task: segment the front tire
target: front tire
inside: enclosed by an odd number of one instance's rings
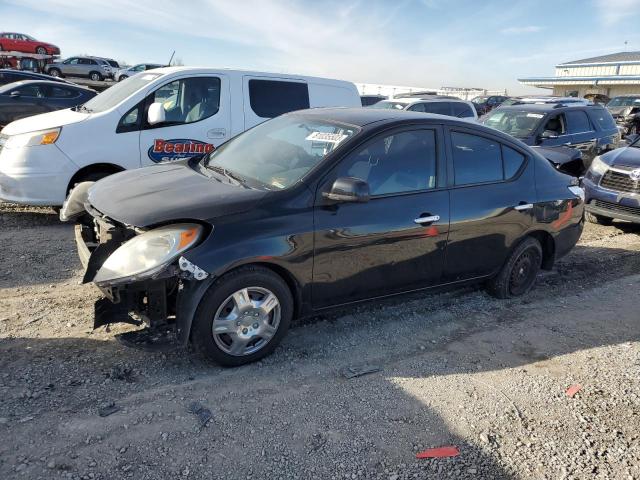
[[[98,72],[90,72],[89,77],[92,81],[101,81],[103,80],[103,76]]]
[[[128,76],[126,75],[122,75],[118,78],[118,82],[122,81],[128,78]]]
[[[47,54],[46,48],[44,47],[37,47],[35,52],[36,54],[45,55]]]
[[[531,237],[527,237],[514,249],[497,275],[487,283],[487,289],[488,293],[495,297],[503,299],[521,296],[527,293],[535,284],[536,278],[541,266],[543,257],[542,247],[537,239]]]
[[[49,75],[50,75],[57,78],[62,77],[61,72],[59,69],[55,68],[51,68],[49,71]]]
[[[287,285],[281,277],[267,268],[256,266],[241,267],[221,277],[209,289],[201,301],[197,309],[192,329],[191,338],[196,350],[209,359],[223,366],[238,366],[256,361],[272,353],[286,334],[293,316],[293,297]]]
[[[611,226],[613,223],[613,219],[599,215],[594,214],[589,212],[585,212],[585,217],[588,222],[604,226]]]

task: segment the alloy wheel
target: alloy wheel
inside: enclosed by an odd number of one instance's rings
[[[217,310],[212,325],[212,332],[215,343],[221,350],[230,355],[237,356],[251,355],[265,347],[277,332],[281,317],[281,305],[275,294],[266,288],[258,287],[248,287],[239,290],[228,297]]]

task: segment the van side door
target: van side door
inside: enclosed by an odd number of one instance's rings
[[[243,79],[244,130],[246,130],[264,121],[292,111],[310,108],[309,87],[306,81],[290,78],[260,77],[245,75]]]
[[[130,119],[125,115],[121,121],[137,123],[140,134],[139,143],[141,165],[149,165],[198,156],[212,151],[230,137],[230,101],[228,76],[218,73],[170,79],[150,92],[143,102],[132,109]],[[153,125],[148,123],[148,110],[152,103],[160,103],[165,111],[165,122]]]

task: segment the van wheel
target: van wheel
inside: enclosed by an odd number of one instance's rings
[[[502,299],[516,297],[523,295],[529,291],[535,283],[543,258],[542,248],[538,240],[531,237],[526,237],[512,252],[498,274],[487,283],[486,287],[489,294]]]
[[[103,80],[103,76],[98,72],[93,71],[95,72],[90,72],[89,77],[92,81],[101,81]]]
[[[613,223],[613,219],[599,215],[595,215],[595,214],[589,212],[585,212],[585,217],[588,222],[604,226],[611,226]]]
[[[287,285],[280,276],[268,269],[256,266],[248,266],[231,272],[223,276],[212,285],[199,304],[194,320],[191,338],[196,349],[204,356],[223,366],[237,366],[253,362],[273,352],[288,330],[293,314],[293,297]]]
[[[62,77],[61,71],[59,69],[55,68],[51,68],[49,71],[49,75],[53,76],[54,77]]]

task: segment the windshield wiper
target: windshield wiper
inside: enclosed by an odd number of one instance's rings
[[[246,180],[233,172],[229,171],[223,167],[216,165],[207,164],[207,167],[212,170],[241,185],[246,186]]]

